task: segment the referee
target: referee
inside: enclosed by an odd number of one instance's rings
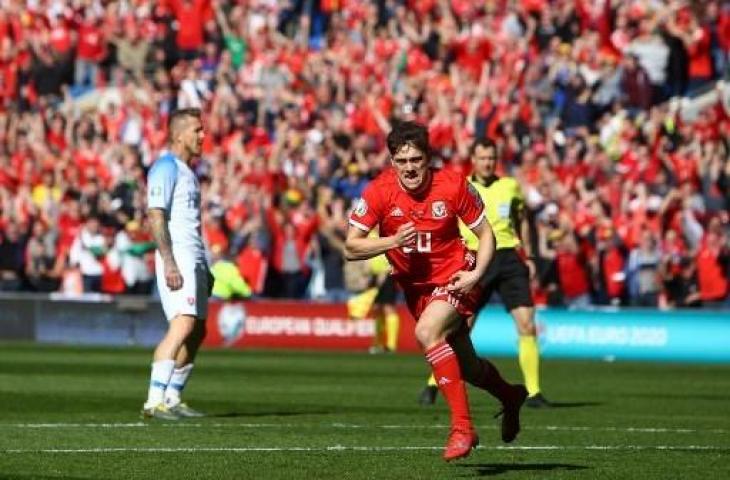
[[[536,267],[531,251],[529,223],[525,211],[524,197],[517,181],[511,177],[500,177],[496,175],[498,156],[496,144],[492,140],[484,138],[475,141],[470,150],[473,172],[469,180],[479,193],[485,205],[487,218],[493,229],[496,241],[496,252],[481,283],[484,292],[481,304],[486,304],[496,289],[506,308],[514,319],[519,335],[519,361],[529,396],[525,405],[536,408],[550,407],[550,403],[541,393],[539,383],[539,355],[534,318],[535,311],[530,290],[530,281],[536,277]],[[438,389],[432,376],[419,399],[422,406],[435,403]],[[478,249],[478,239],[461,224],[462,236],[471,250]]]

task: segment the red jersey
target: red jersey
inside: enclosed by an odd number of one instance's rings
[[[381,174],[367,186],[361,199],[352,213],[349,221],[351,225],[367,232],[378,226],[381,237],[393,236],[400,226],[412,221],[417,232],[416,247],[403,247],[389,250],[386,255],[394,270],[393,277],[406,289],[416,287],[446,285],[457,271],[468,268],[467,249],[460,237],[458,222],[460,217],[468,227],[476,226],[485,218],[484,206],[478,193],[463,176],[448,170],[433,170],[429,187],[417,196],[413,196],[400,185],[396,172],[391,169]]]
[[[79,58],[86,61],[97,62],[102,60],[105,53],[104,34],[101,28],[94,24],[88,23],[82,23],[79,27],[77,32],[78,36],[77,55]]]
[[[577,254],[570,252],[558,252],[556,259],[561,289],[563,294],[567,297],[572,298],[589,293],[590,285],[587,273],[583,267],[583,263]]]
[[[713,233],[705,234],[696,257],[697,272],[700,294],[703,301],[722,301],[728,294],[729,283],[724,271],[724,266],[721,262],[722,256],[722,251],[718,244],[721,243]]]

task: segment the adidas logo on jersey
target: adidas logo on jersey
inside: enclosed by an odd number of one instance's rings
[[[445,385],[451,383],[451,380],[447,377],[442,377],[438,380],[438,384],[441,385]]]
[[[403,211],[398,207],[396,207],[391,211],[390,216],[395,217],[403,217],[404,215]]]

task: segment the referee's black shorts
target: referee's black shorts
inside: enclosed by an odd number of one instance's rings
[[[480,284],[483,291],[480,305],[486,304],[495,290],[498,292],[507,311],[510,311],[518,307],[534,307],[531,294],[529,280],[529,269],[518,253],[514,248],[496,250],[493,258]]]
[[[395,304],[397,299],[397,294],[395,282],[390,274],[379,288],[377,294],[374,300],[374,303],[380,305]]]

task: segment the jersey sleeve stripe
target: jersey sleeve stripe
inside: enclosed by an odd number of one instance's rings
[[[468,228],[471,229],[475,228],[477,226],[482,222],[485,217],[485,215],[484,211],[482,211],[478,218],[473,222],[472,223],[467,225]]]
[[[349,219],[349,223],[353,226],[357,228],[366,232],[370,232],[371,228],[364,225],[352,219]]]

